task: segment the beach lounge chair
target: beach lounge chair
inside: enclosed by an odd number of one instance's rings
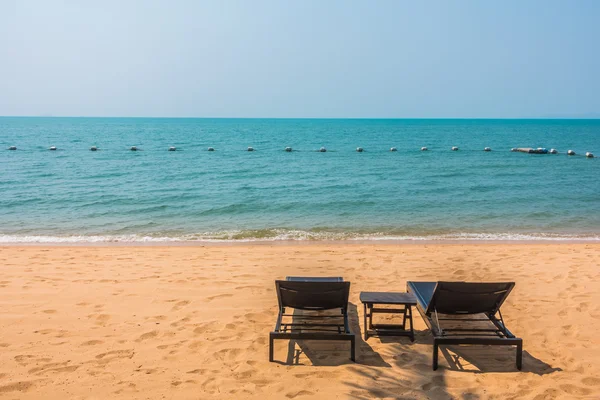
[[[516,363],[517,369],[522,370],[522,339],[516,337],[505,327],[500,308],[515,285],[514,282],[502,283],[435,282],[410,282],[406,283],[408,292],[413,293],[417,299],[417,308],[434,336],[433,349],[433,371],[438,368],[438,346],[443,345],[516,345]]]
[[[274,331],[270,333],[269,350],[269,362],[274,360],[274,340],[278,339],[351,341],[351,360],[355,362],[355,335],[349,330],[348,313],[348,302],[350,282],[339,281],[337,277],[333,280],[314,279],[294,277],[290,280],[279,280],[275,281],[279,308],[279,313]],[[302,310],[300,312],[286,313],[286,309]]]

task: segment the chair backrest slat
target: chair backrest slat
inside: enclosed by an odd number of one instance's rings
[[[347,311],[350,282],[309,282],[276,280],[276,288],[280,308],[285,307],[308,310],[326,310],[339,308]]]
[[[438,282],[426,311],[428,314],[435,310],[439,313],[448,314],[466,314],[489,313],[495,314],[503,303],[515,285],[514,282],[488,283],[468,282]]]

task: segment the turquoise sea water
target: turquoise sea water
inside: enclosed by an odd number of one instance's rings
[[[600,120],[328,120],[306,119],[161,119],[139,118],[22,118],[4,117],[0,119],[0,241],[211,240],[330,239],[574,239],[600,240],[600,160],[584,158],[586,150],[600,156]],[[536,147],[557,148],[560,154],[536,155],[510,152],[511,147]],[[577,156],[566,156],[568,148],[577,152]],[[287,145],[295,150],[290,153],[283,151]],[[324,145],[326,154],[315,151]],[[137,145],[139,152],[128,150]],[[177,151],[166,151],[172,145]],[[425,145],[430,151],[419,151]],[[488,145],[492,152],[482,151]]]

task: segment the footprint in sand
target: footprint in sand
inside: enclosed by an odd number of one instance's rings
[[[64,362],[56,363],[51,363],[40,366],[29,370],[28,373],[30,374],[34,374],[38,375],[48,373],[58,373],[73,372],[79,368],[79,365],[74,365],[70,366],[67,364],[71,361]]]
[[[104,341],[100,340],[91,340],[89,341],[84,342],[80,345],[85,346],[90,346],[99,345],[104,343]]]
[[[594,377],[586,377],[581,380],[581,383],[587,386],[600,386],[600,378]]]
[[[189,304],[190,304],[190,301],[186,300],[184,300],[176,303],[175,304],[172,308],[171,311],[177,311]]]
[[[301,396],[312,396],[316,393],[306,390],[302,390],[298,391],[290,392],[286,393],[286,397],[292,399]]]
[[[143,334],[134,341],[139,342],[157,337],[158,335],[158,331],[151,331]]]
[[[101,314],[96,316],[96,320],[95,324],[99,326],[105,326],[106,324],[110,319],[111,318],[110,315],[106,314]]]
[[[179,326],[184,324],[190,321],[191,320],[189,317],[185,317],[177,321],[171,323],[170,326],[175,327],[179,327]]]
[[[95,356],[96,359],[101,360],[109,360],[121,358],[132,358],[134,354],[134,350],[115,350],[99,354]]]
[[[21,382],[16,382],[5,385],[0,386],[0,395],[4,394],[5,393],[13,392],[17,391],[23,393],[29,391],[34,385],[34,383],[29,381],[19,381]]]
[[[231,294],[218,294],[220,295],[216,295],[208,297],[207,300],[208,302],[212,301],[216,299],[230,297],[234,296]]]
[[[560,385],[559,388],[566,393],[572,395],[585,396],[589,395],[592,391],[590,389],[573,385],[571,384],[563,384],[565,385]]]

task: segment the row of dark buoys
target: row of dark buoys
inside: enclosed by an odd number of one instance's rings
[[[545,148],[511,148],[510,152],[521,152],[533,154],[558,154],[557,150],[553,148],[549,150]],[[585,158],[594,158],[594,154],[590,152],[585,152]],[[573,157],[576,153],[572,150],[568,150],[566,154]],[[364,148],[358,146],[355,151],[360,153],[364,152]],[[292,147],[285,147],[284,152],[293,152]],[[92,146],[89,151],[97,151],[100,149],[96,146]],[[327,152],[326,147],[322,147],[316,152]],[[138,151],[137,146],[131,146],[129,150],[132,151]],[[458,151],[460,147],[455,146],[451,147],[451,151]],[[52,151],[57,151],[57,146],[52,146],[48,149]],[[397,147],[391,147],[389,152],[397,152]],[[484,147],[484,152],[491,152],[491,147]],[[170,146],[167,151],[176,151],[176,147]],[[17,150],[17,146],[10,146],[7,150]],[[248,147],[246,151],[251,152],[256,150],[252,147]],[[215,151],[214,147],[208,147],[207,151],[211,152]],[[421,147],[420,151],[428,151],[428,147]]]

